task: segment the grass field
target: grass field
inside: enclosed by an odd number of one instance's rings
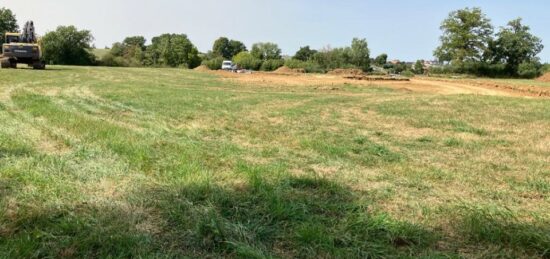
[[[222,80],[218,75],[173,69],[154,69],[53,67],[45,71],[0,69],[0,258],[142,257],[146,258],[201,257],[285,258],[450,257],[497,258],[550,257],[550,103],[549,99],[468,95],[442,95],[412,92],[393,88],[344,84],[335,88],[304,86],[262,86]]]

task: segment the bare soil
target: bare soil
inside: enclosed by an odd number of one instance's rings
[[[543,82],[550,82],[550,72],[547,73],[538,78],[537,80]]]
[[[193,70],[198,71],[204,72],[207,71],[211,71],[211,69],[210,69],[206,66],[204,65],[200,65],[202,66],[199,66],[193,69]]]
[[[405,81],[395,81],[382,78],[373,77],[368,80],[358,80],[354,77],[328,74],[308,74],[286,73],[276,73],[258,72],[250,74],[238,74],[216,71],[215,73],[222,76],[223,80],[236,81],[241,84],[261,86],[268,88],[277,88],[290,86],[297,87],[313,87],[316,89],[340,89],[346,85],[351,85],[369,87],[377,87],[381,86],[413,92],[430,93],[446,95],[461,94],[470,94],[500,96],[550,97],[550,89],[545,89],[541,87],[535,87],[511,85],[489,81],[487,82],[480,82],[461,80],[440,79],[425,77],[418,77]]]
[[[335,69],[333,70],[328,72],[329,75],[365,75],[365,74],[362,70],[358,69]]]

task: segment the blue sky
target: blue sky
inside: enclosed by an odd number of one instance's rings
[[[550,1],[536,0],[515,1],[511,0],[474,1],[458,0],[375,1],[365,0],[280,0],[276,1],[260,0],[233,0],[229,1],[213,0],[163,0],[149,1],[127,0],[98,0],[92,1],[70,0],[1,0],[0,6],[13,9],[21,23],[26,20],[33,19],[41,33],[52,30],[59,25],[75,25],[80,28],[91,30],[96,39],[95,44],[99,47],[110,46],[113,42],[120,41],[126,36],[135,35],[143,35],[147,38],[166,32],[186,33],[199,49],[204,52],[211,48],[212,42],[221,35],[242,41],[249,46],[254,42],[267,41],[277,42],[285,54],[293,54],[300,46],[309,45],[315,48],[319,48],[329,45],[335,47],[349,45],[353,37],[367,38],[373,55],[388,53],[391,59],[411,60],[431,58],[433,50],[438,44],[440,33],[439,26],[442,20],[453,10],[466,7],[481,7],[492,21],[495,27],[504,26],[509,20],[522,17],[525,23],[531,26],[533,33],[541,38],[547,47],[540,55],[543,61],[550,62]]]

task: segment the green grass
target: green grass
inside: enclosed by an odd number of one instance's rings
[[[389,88],[344,85],[337,91],[320,91],[317,87],[249,85],[221,79],[214,75],[175,69],[54,67],[44,71],[21,70],[0,70],[0,241],[0,258],[50,258],[65,257],[122,258],[133,257],[156,258],[207,257],[281,258],[508,257],[549,257],[550,253],[550,103],[547,99],[459,95],[446,96],[414,93]]]

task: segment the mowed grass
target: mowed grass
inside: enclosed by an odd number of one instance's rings
[[[414,93],[382,87],[343,86],[321,91],[318,87],[242,85],[207,74],[175,69],[53,67],[45,71],[0,69],[0,258],[111,257],[177,258],[182,257],[302,258],[435,257],[549,257],[550,251],[550,101],[546,99],[513,98],[465,95],[444,96]]]

